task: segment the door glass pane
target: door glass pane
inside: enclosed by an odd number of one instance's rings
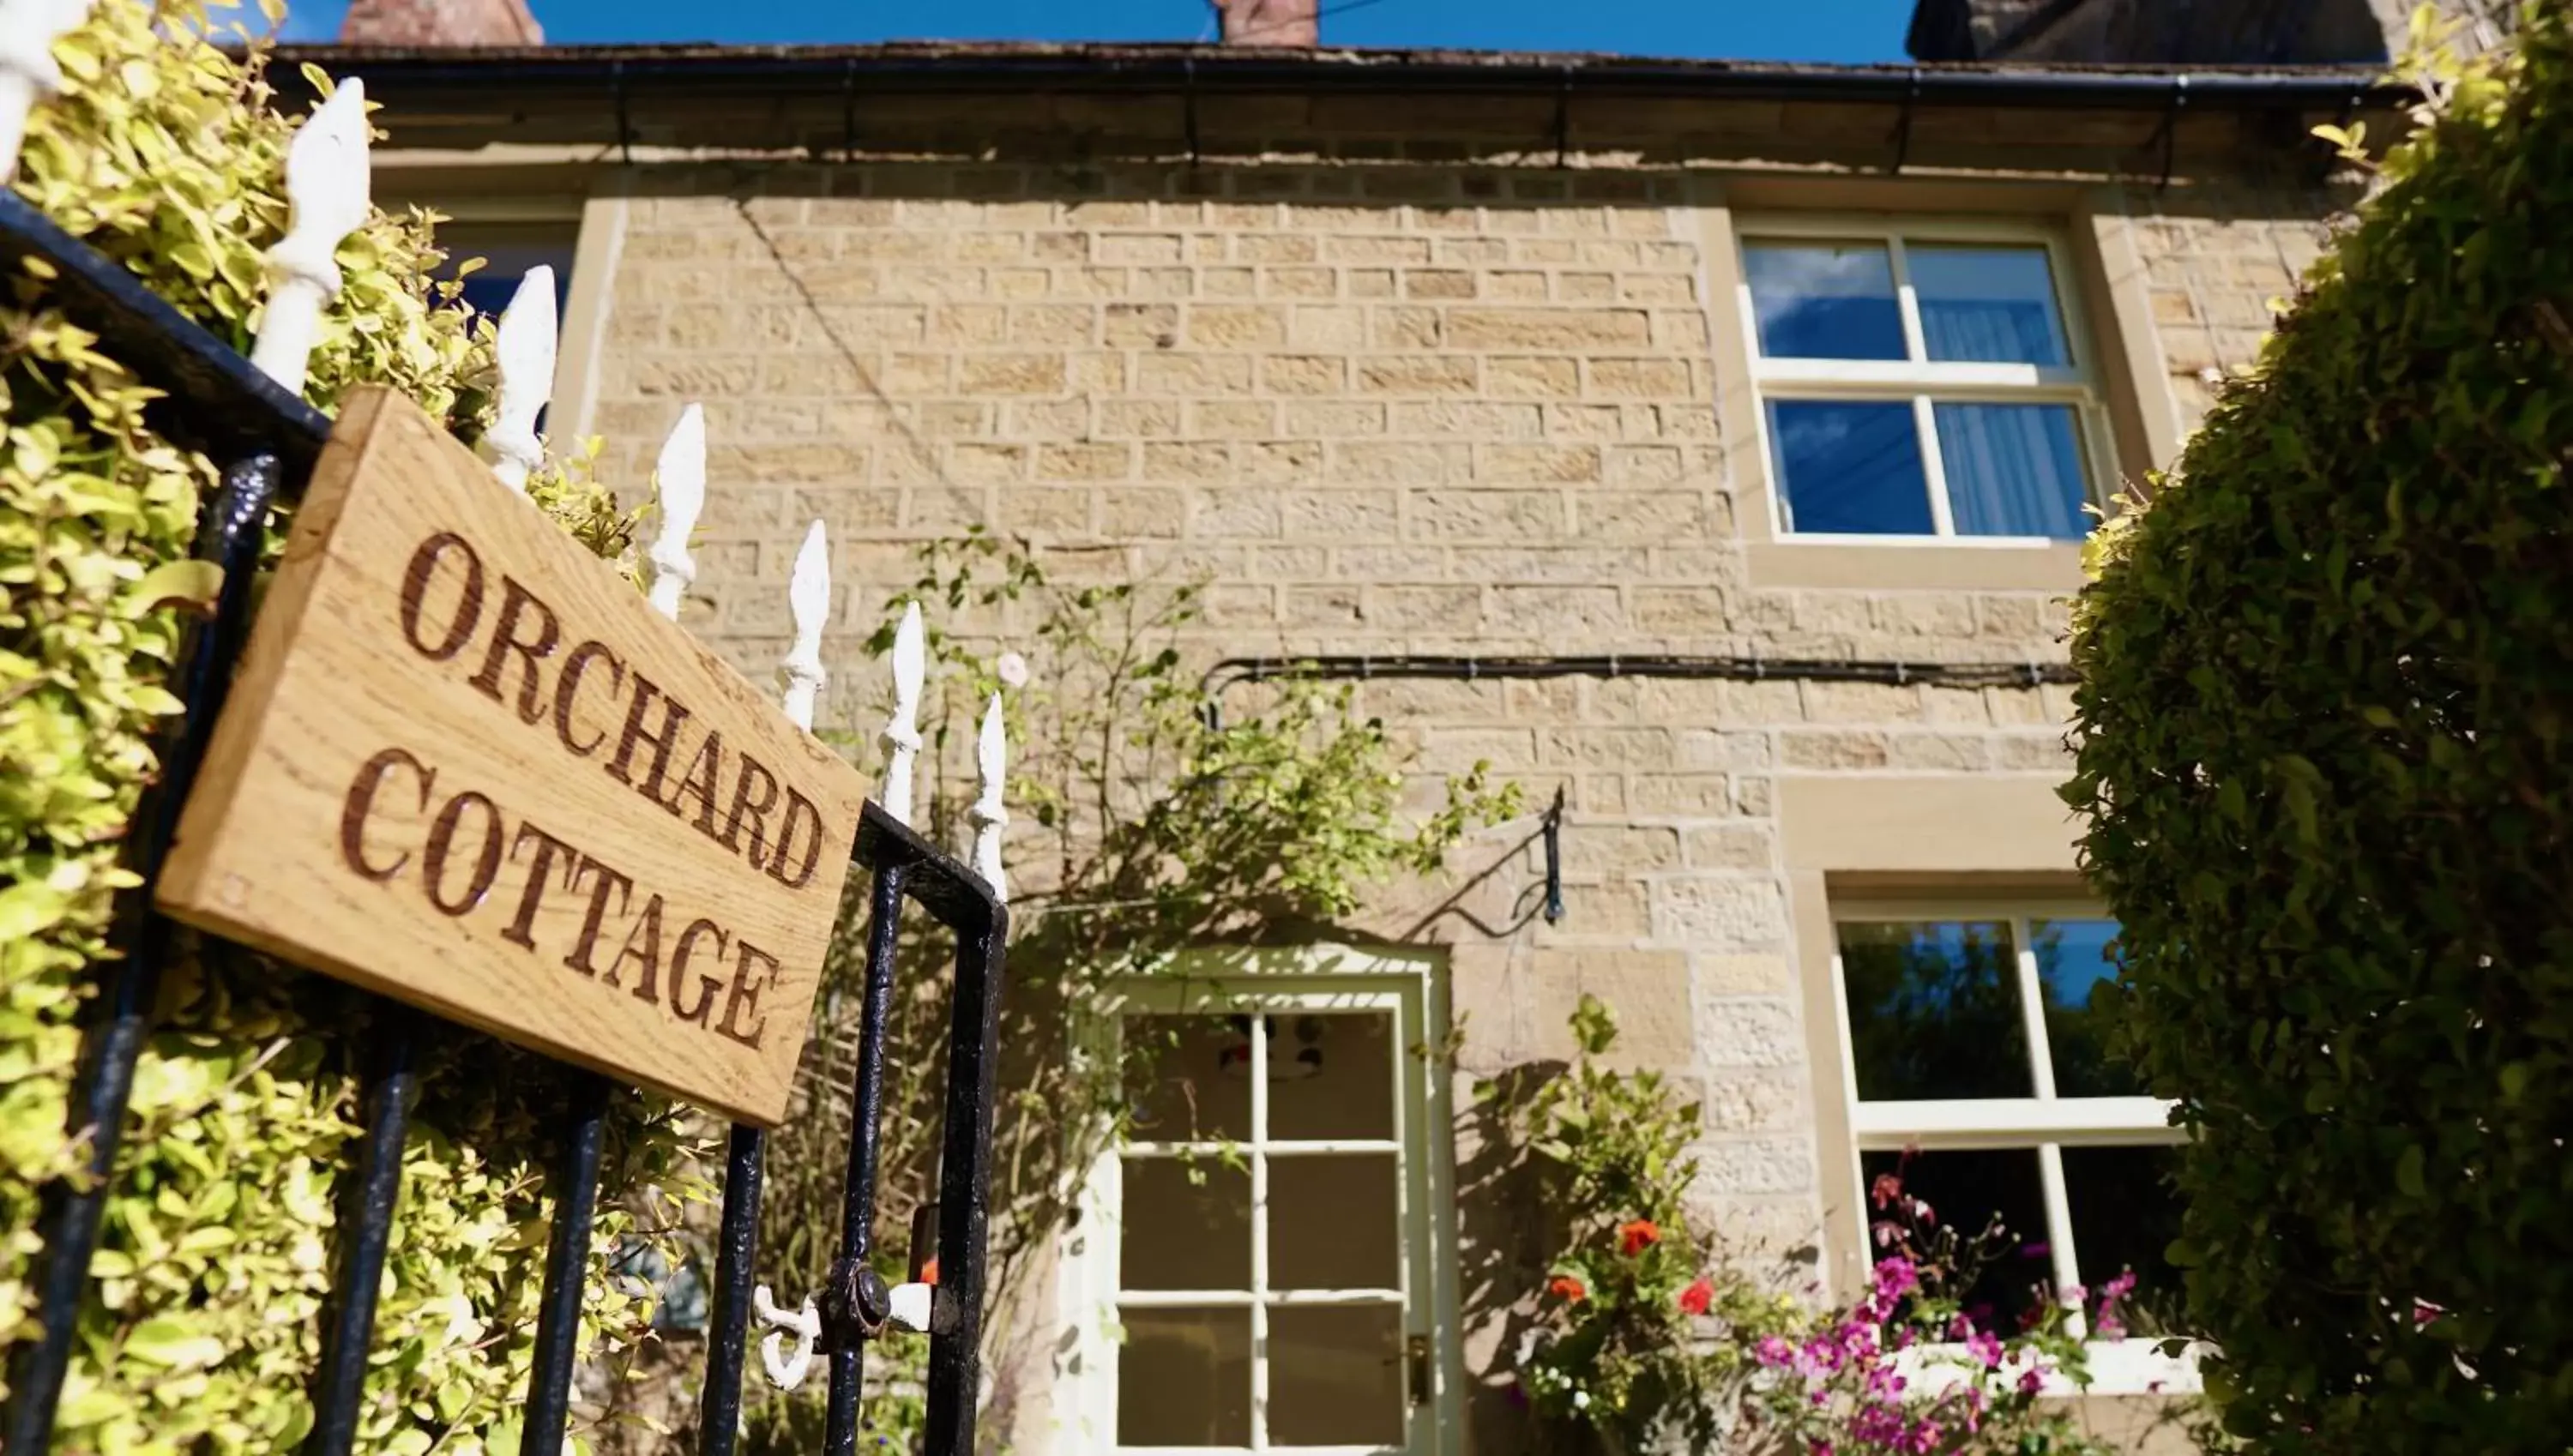
[[[2126,1269],[2138,1275],[2134,1291],[2115,1311],[2126,1333],[2142,1336],[2182,1332],[2175,1321],[2180,1293],[2180,1279],[2164,1257],[2168,1245],[2179,1236],[2179,1200],[2168,1179],[2178,1152],[2170,1146],[2065,1148],[2062,1155],[2080,1276],[2091,1292],[2090,1308],[2096,1313],[2102,1288]]]
[[[1970,1241],[1995,1228],[1999,1231],[1984,1246],[1991,1256],[1973,1283],[1959,1294],[1962,1310],[1979,1327],[2007,1333],[2016,1329],[2021,1315],[2049,1295],[2055,1280],[2036,1148],[1915,1153],[1863,1152],[1862,1176],[1872,1191],[1879,1176],[1900,1172],[1906,1194],[1928,1201],[1936,1220]],[[1868,1212],[1871,1219],[1884,1216],[1870,1200]]]
[[[1268,1422],[1272,1446],[1355,1445],[1394,1446],[1402,1442],[1406,1399],[1400,1310],[1392,1305],[1273,1308],[1269,1315],[1270,1396]]]
[[[2078,540],[2088,535],[2093,521],[2085,510],[2090,494],[2073,406],[2062,404],[1986,404],[1938,403],[1934,408],[1955,530],[1962,535],[1992,535]]]
[[[2119,969],[2109,952],[2120,928],[2109,920],[2042,920],[2031,923],[2033,950],[2044,997],[2048,1044],[2059,1096],[2139,1095],[2145,1091],[2133,1068],[2109,1054],[2109,1030]]]
[[[1789,530],[1803,533],[1931,534],[1934,528],[1928,485],[1913,407],[1909,402],[1873,401],[1770,400],[1767,413],[1774,463],[1784,494],[1782,502]]]
[[[1119,1316],[1126,1335],[1118,1354],[1117,1440],[1122,1446],[1247,1446],[1251,1438],[1251,1312],[1247,1307],[1211,1309],[1124,1309]]]
[[[1770,359],[1904,360],[1907,352],[1888,250],[1882,243],[1747,243],[1743,253],[1761,353]]]
[[[1271,1021],[1268,1140],[1393,1138],[1393,1018],[1384,1014],[1282,1015]]]
[[[1131,1016],[1124,1021],[1125,1066],[1133,1117],[1130,1135],[1138,1141],[1242,1140],[1250,1139],[1249,1019],[1226,1016]]]
[[[2007,923],[1845,924],[1838,928],[1843,977],[1859,1096],[1865,1100],[2034,1096],[2035,1086],[2020,1003],[2015,950]]]
[[[1397,1158],[1390,1154],[1272,1155],[1269,1162],[1270,1287],[1280,1289],[1393,1288],[1399,1285]]]
[[[2068,365],[2070,353],[2055,294],[2047,250],[2041,247],[1961,247],[1908,244],[1907,263],[1919,310],[1927,355],[1931,361],[2020,363],[2050,367]]]
[[[1121,1284],[1126,1289],[1249,1289],[1251,1276],[1250,1181],[1246,1170],[1225,1165],[1211,1156],[1125,1158],[1121,1244]]]

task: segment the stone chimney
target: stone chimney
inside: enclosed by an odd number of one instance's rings
[[[1318,44],[1317,0],[1216,0],[1221,18],[1221,38],[1224,45],[1312,48]]]
[[[343,44],[396,47],[478,47],[542,45],[544,35],[523,0],[352,0],[337,39]]]
[[[2408,11],[2409,0],[1917,0],[1906,47],[1916,59],[1926,61],[2123,64],[2154,66],[2363,64],[2383,61],[2389,54],[2383,14],[2399,3]],[[2453,7],[2476,0],[2442,0]]]

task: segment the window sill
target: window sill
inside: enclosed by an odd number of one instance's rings
[[[1952,538],[1824,536],[1748,542],[1746,548],[1752,585],[1765,588],[1794,587],[1871,590],[1952,590],[2077,592],[2084,583],[2081,543],[2011,538],[1968,539]]]
[[[2091,1341],[2086,1345],[2091,1378],[2088,1386],[2077,1386],[2058,1371],[2049,1371],[2041,1393],[2050,1397],[2173,1397],[2199,1394],[2202,1388],[2197,1363],[2201,1353],[2212,1347],[2195,1341],[2175,1357],[2161,1354],[2159,1337]],[[1963,1345],[1943,1344],[1923,1347],[1897,1355],[1895,1364],[1916,1388],[1941,1391],[1967,1378],[1973,1360]]]

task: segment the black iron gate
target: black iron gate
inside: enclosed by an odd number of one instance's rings
[[[331,420],[18,197],[0,189],[0,266],[19,276],[36,259],[52,270],[48,301],[166,396],[151,407],[154,427],[220,462],[222,483],[203,502],[193,555],[224,568],[218,602],[184,637],[170,687],[186,709],[160,743],[160,776],[137,807],[127,864],[145,883],[125,894],[87,1020],[71,1102],[74,1134],[87,1133],[86,1178],[45,1189],[38,1231],[44,1244],[31,1275],[40,1331],[14,1359],[0,1451],[37,1456],[48,1449],[139,1058],[178,927],[152,909],[152,892],[248,635],[252,585],[273,505],[298,499],[331,430]],[[821,1349],[829,1356],[827,1454],[856,1451],[864,1345],[888,1329],[893,1295],[871,1267],[884,1057],[898,923],[908,897],[956,935],[950,1065],[934,1246],[940,1278],[930,1293],[927,1453],[966,1456],[975,1444],[996,1031],[1008,913],[991,885],[870,801],[850,854],[872,876],[862,1028],[841,1246],[822,1303]],[[386,1003],[363,1057],[362,1132],[345,1182],[307,1453],[336,1456],[353,1450],[384,1260],[399,1201],[402,1153],[427,1014]],[[610,1083],[584,1071],[560,1116],[561,1160],[550,1172],[555,1199],[521,1449],[528,1456],[555,1456],[563,1447]],[[728,1456],[738,1437],[765,1138],[761,1128],[735,1124],[728,1149],[698,1450]]]

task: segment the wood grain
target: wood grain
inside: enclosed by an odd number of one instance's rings
[[[373,388],[350,395],[301,507],[156,895],[172,917],[557,1057],[769,1126],[783,1118],[863,800],[860,777],[478,461],[407,397]]]

